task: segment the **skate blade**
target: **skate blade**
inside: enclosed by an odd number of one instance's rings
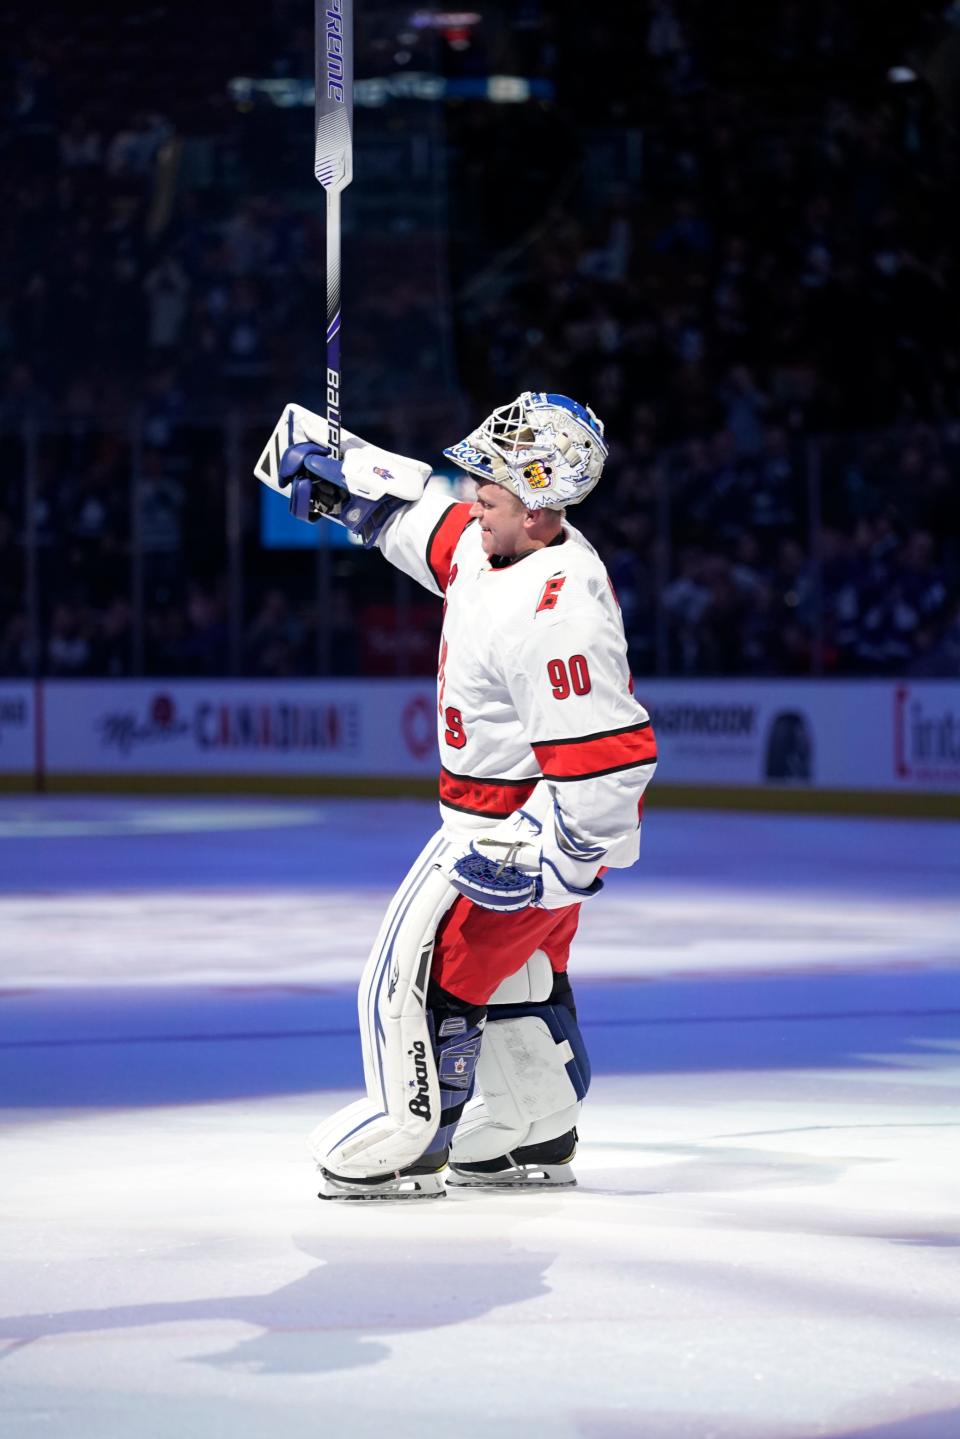
[[[532,1166],[486,1174],[460,1171],[451,1165],[447,1178],[447,1184],[452,1187],[508,1191],[540,1190],[577,1187],[577,1179],[568,1166]]]
[[[318,1198],[325,1201],[375,1203],[407,1203],[447,1197],[442,1175],[400,1176],[375,1185],[361,1184],[352,1184],[348,1181],[322,1172]]]

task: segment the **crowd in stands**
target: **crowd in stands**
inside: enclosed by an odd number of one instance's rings
[[[960,429],[917,426],[908,433],[848,437],[844,442],[791,439],[781,427],[769,426],[756,454],[738,454],[729,431],[720,431],[710,442],[694,441],[658,458],[646,477],[628,468],[624,477],[631,503],[609,517],[601,541],[610,553],[637,670],[695,675],[948,675],[960,673],[960,596],[957,584],[956,477],[960,463]],[[670,541],[667,562],[657,575],[657,491],[670,499],[659,506]],[[651,556],[646,568],[635,561],[643,552]]]
[[[585,57],[565,37],[565,6],[524,5],[517,25],[482,26],[467,48],[433,37],[421,63],[468,71],[487,64],[551,78],[554,105],[463,103],[445,110],[453,364],[445,360],[425,292],[395,261],[402,245],[423,249],[422,220],[398,215],[394,234],[356,238],[354,329],[345,331],[345,368],[362,425],[384,444],[433,459],[492,407],[526,388],[555,388],[592,404],[612,438],[608,476],[575,519],[609,559],[638,673],[713,674],[960,674],[960,343],[957,330],[956,158],[935,89],[886,81],[896,59],[917,63],[948,6],[850,8],[839,0],[734,9],[726,22],[695,0],[646,0],[624,46],[621,23],[590,25]],[[231,663],[254,675],[429,667],[435,621],[408,597],[400,597],[426,642],[378,656],[360,644],[365,604],[378,614],[396,597],[371,556],[338,551],[319,606],[311,562],[296,554],[285,571],[259,546],[255,496],[244,517],[242,622],[232,621],[224,497],[228,414],[252,436],[292,394],[322,406],[323,210],[308,170],[274,149],[305,125],[305,114],[241,115],[227,98],[231,73],[309,73],[313,36],[294,5],[275,0],[244,35],[221,0],[206,6],[199,35],[138,4],[78,17],[53,5],[39,18],[15,0],[0,24],[8,60],[0,193],[6,216],[0,280],[0,674],[224,673]],[[390,6],[373,9],[360,67],[407,63],[390,44]],[[39,652],[27,619],[32,582],[43,619]],[[584,76],[605,75],[601,105]],[[40,435],[31,463],[24,426]]]

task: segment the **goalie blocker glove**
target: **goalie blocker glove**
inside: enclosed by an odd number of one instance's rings
[[[326,517],[346,527],[358,542],[368,548],[376,543],[392,518],[421,498],[432,471],[428,464],[387,451],[340,427],[342,461],[334,459],[329,449],[327,419],[293,403],[285,406],[253,470],[262,484],[286,496],[293,516],[311,523]]]
[[[328,518],[344,526],[364,548],[372,548],[387,521],[409,502],[390,495],[368,498],[352,494],[344,476],[344,463],[333,458],[326,447],[308,442],[290,446],[281,459],[279,481],[281,488],[290,487],[289,508],[295,518],[313,523],[322,518]]]

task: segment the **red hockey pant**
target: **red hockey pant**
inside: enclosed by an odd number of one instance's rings
[[[460,896],[438,926],[431,976],[444,990],[472,1004],[485,1004],[503,980],[521,968],[537,949],[546,953],[555,972],[564,972],[568,964],[570,945],[578,926],[580,906],[575,905],[552,911],[534,908],[504,914],[485,909]]]

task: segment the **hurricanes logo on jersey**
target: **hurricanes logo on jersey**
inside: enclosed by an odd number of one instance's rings
[[[554,576],[547,580],[541,592],[535,613],[540,613],[541,611],[554,609],[557,605],[560,592],[564,586],[566,576]]]
[[[549,487],[551,483],[551,476],[552,472],[549,467],[544,466],[540,461],[534,461],[524,466],[522,473],[524,479],[529,486],[534,489]]]

